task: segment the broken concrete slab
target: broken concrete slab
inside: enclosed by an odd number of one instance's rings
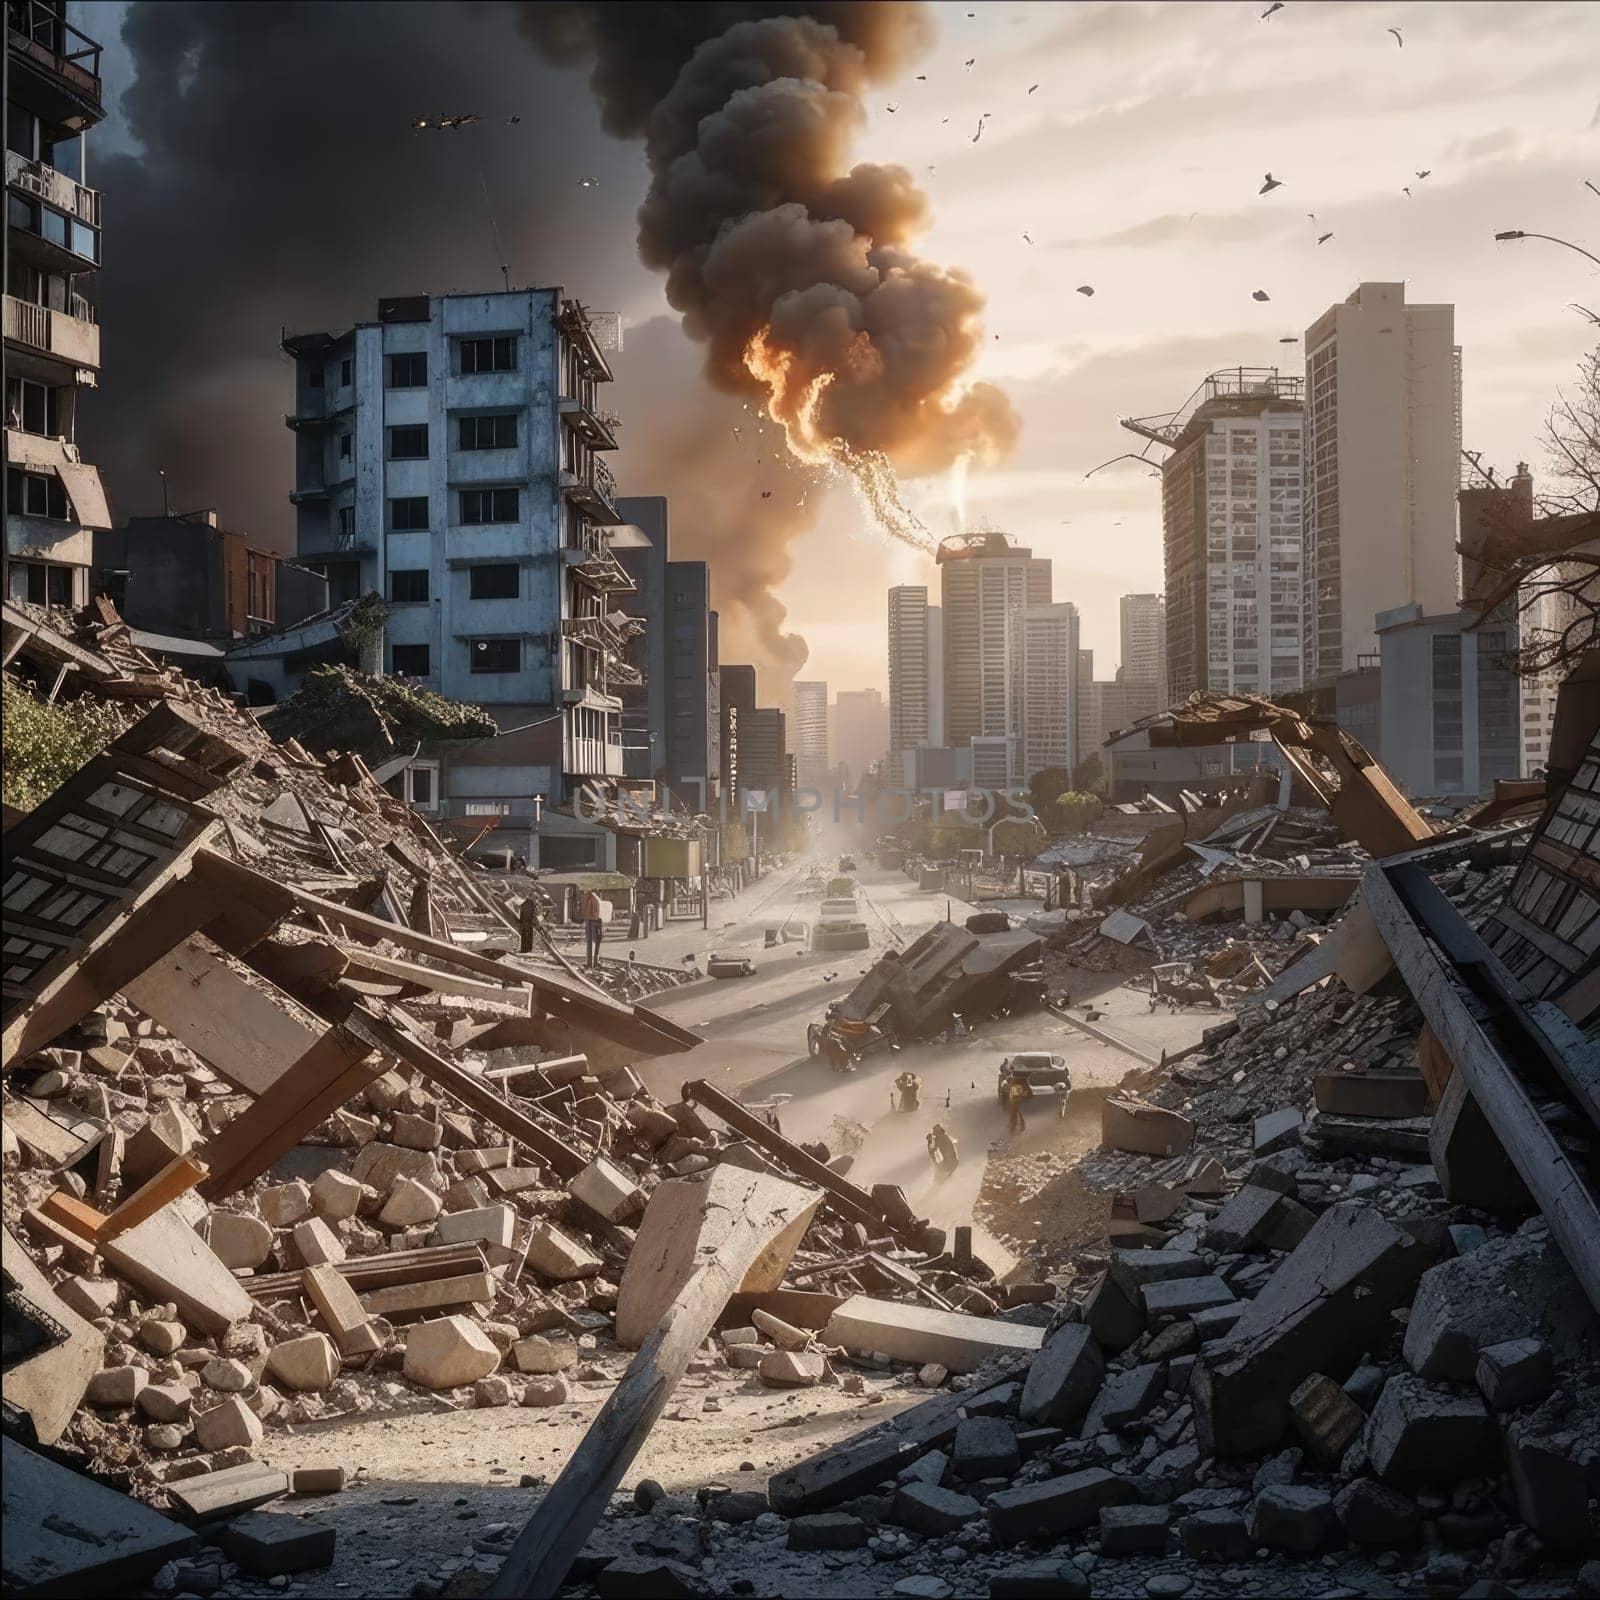
[[[1130,1300],[1137,1301],[1144,1286],[1162,1281],[1203,1276],[1210,1270],[1207,1262],[1194,1251],[1142,1249],[1121,1249],[1112,1251],[1108,1271]]]
[[[1297,1108],[1284,1107],[1253,1119],[1253,1149],[1256,1157],[1266,1156],[1299,1143],[1304,1125],[1303,1115]]]
[[[1082,1437],[1089,1438],[1108,1431],[1115,1431],[1148,1412],[1160,1401],[1166,1383],[1166,1365],[1161,1362],[1148,1362],[1109,1375],[1091,1405],[1081,1429]]]
[[[1101,1468],[1089,1468],[1045,1481],[995,1493],[985,1505],[991,1536],[996,1544],[1010,1545],[1029,1539],[1048,1539],[1095,1523],[1104,1507],[1131,1502],[1139,1498],[1133,1483]]]
[[[340,1357],[331,1340],[324,1333],[314,1332],[297,1338],[283,1341],[273,1347],[267,1359],[266,1372],[273,1382],[283,1388],[298,1392],[317,1391],[330,1387],[340,1371]]]
[[[1580,1546],[1586,1539],[1594,1440],[1600,1419],[1593,1401],[1555,1426],[1536,1415],[1516,1420],[1507,1431],[1506,1444],[1511,1480],[1523,1521],[1542,1539],[1562,1547]]]
[[[1130,1097],[1112,1095],[1102,1103],[1102,1147],[1160,1156],[1172,1156],[1186,1152],[1192,1146],[1194,1131],[1193,1121],[1179,1113]]]
[[[6,1278],[8,1355],[4,1379],[4,1401],[29,1415],[38,1443],[52,1444],[61,1437],[74,1411],[100,1372],[105,1353],[105,1336],[57,1295],[28,1252],[7,1227],[0,1250],[0,1265]],[[22,1326],[15,1332],[20,1349],[11,1354],[13,1315],[20,1323],[24,1318],[37,1336],[25,1336]],[[23,1304],[12,1302],[13,1293]]]
[[[195,1439],[202,1450],[211,1451],[237,1446],[253,1447],[263,1436],[263,1425],[255,1413],[239,1396],[229,1396],[225,1401],[193,1415]]]
[[[595,1276],[603,1270],[605,1262],[586,1245],[549,1221],[538,1221],[530,1227],[527,1266],[541,1275],[559,1282],[565,1282]],[[513,1216],[510,1207],[494,1208]]]
[[[488,1335],[475,1323],[459,1314],[419,1323],[409,1331],[406,1341],[403,1370],[407,1378],[430,1389],[451,1389],[471,1383],[494,1372],[500,1364],[500,1352]]]
[[[1429,1111],[1427,1083],[1415,1070],[1348,1069],[1318,1073],[1314,1083],[1314,1098],[1317,1111],[1336,1115],[1387,1118],[1408,1118],[1426,1116]]]
[[[1204,1230],[1201,1240],[1205,1248],[1225,1253],[1239,1253],[1260,1248],[1292,1250],[1313,1226],[1316,1216],[1289,1194],[1247,1183],[1229,1199]]]
[[[633,1175],[616,1163],[604,1157],[598,1157],[567,1182],[567,1191],[611,1223],[624,1223],[637,1216],[644,1209],[644,1195]]]
[[[172,1302],[188,1328],[220,1336],[235,1322],[250,1317],[255,1307],[245,1289],[172,1205],[99,1246],[107,1266],[146,1290],[156,1302]]]
[[[958,1374],[969,1373],[991,1357],[1030,1354],[1042,1348],[1045,1330],[1022,1324],[856,1295],[834,1311],[823,1334],[823,1342],[862,1356],[880,1352],[896,1359],[922,1364],[933,1361]]]
[[[1168,1541],[1171,1517],[1170,1510],[1166,1505],[1127,1504],[1105,1507],[1099,1514],[1100,1554],[1107,1557],[1164,1552]]]
[[[1415,1242],[1374,1208],[1349,1201],[1331,1206],[1245,1309],[1228,1337],[1198,1360],[1191,1383],[1198,1437],[1203,1447],[1220,1454],[1241,1454],[1269,1448],[1281,1437],[1290,1420],[1290,1396],[1311,1373],[1348,1371],[1388,1326],[1389,1313],[1402,1302],[1424,1265]]]
[[[1313,1554],[1332,1542],[1338,1528],[1331,1495],[1324,1489],[1308,1485],[1285,1484],[1267,1487],[1257,1497],[1251,1509],[1250,1528],[1252,1539],[1268,1548],[1303,1555]]]
[[[250,1462],[168,1482],[165,1486],[168,1497],[180,1514],[194,1521],[221,1519],[263,1504],[286,1493],[290,1482],[284,1472],[257,1461]]]
[[[221,1533],[222,1548],[246,1572],[259,1578],[319,1569],[332,1564],[337,1536],[333,1527],[321,1525],[301,1517],[253,1510],[231,1522]]]
[[[1497,1133],[1469,1088],[1464,1073],[1454,1072],[1445,1084],[1429,1127],[1428,1152],[1447,1200],[1491,1211],[1521,1211],[1533,1204],[1525,1183],[1505,1150]]]
[[[1001,1417],[966,1417],[958,1423],[951,1460],[954,1477],[964,1481],[975,1481],[987,1478],[1009,1477],[1020,1468],[1021,1458],[1015,1429],[1009,1420]]]
[[[1502,1411],[1540,1403],[1549,1396],[1554,1382],[1554,1359],[1549,1346],[1542,1339],[1520,1338],[1480,1348],[1475,1375],[1480,1392],[1491,1410]]]
[[[137,1501],[42,1456],[7,1436],[0,1443],[0,1502],[3,1506],[3,1573],[7,1594],[70,1595],[110,1591],[128,1593],[140,1589],[162,1566],[187,1554],[197,1544],[192,1532]]]
[[[928,1536],[955,1534],[966,1524],[982,1516],[984,1510],[977,1500],[968,1495],[925,1483],[913,1482],[899,1487],[896,1492],[889,1520],[898,1525]]]
[[[1148,1284],[1140,1291],[1147,1316],[1153,1326],[1175,1319],[1194,1320],[1198,1329],[1202,1326],[1200,1314],[1217,1307],[1231,1306],[1237,1297],[1220,1277],[1207,1275],[1166,1280]]]
[[[1019,1414],[1024,1422],[1069,1428],[1077,1425],[1098,1392],[1105,1374],[1104,1356],[1091,1328],[1086,1323],[1066,1323],[1049,1336],[1031,1363],[1022,1392]]]
[[[1499,1453],[1499,1435],[1479,1396],[1437,1386],[1410,1372],[1391,1376],[1374,1408],[1366,1434],[1366,1451],[1379,1480],[1392,1487],[1408,1488],[1426,1484],[1449,1484],[1493,1469]]]
[[[756,1370],[763,1382],[779,1387],[810,1387],[820,1382],[826,1369],[824,1355],[816,1351],[775,1349],[764,1352]]]
[[[558,1339],[540,1335],[530,1335],[516,1342],[511,1349],[512,1359],[519,1372],[535,1375],[546,1375],[565,1371],[576,1364],[578,1355],[577,1345],[572,1339]]]
[[[1083,1320],[1101,1346],[1113,1352],[1124,1350],[1138,1339],[1147,1326],[1142,1300],[1130,1295],[1111,1275],[1108,1270],[1097,1279],[1085,1301],[1082,1310]]]
[[[1377,1548],[1406,1548],[1416,1540],[1421,1528],[1421,1513],[1416,1503],[1403,1493],[1369,1478],[1359,1477],[1343,1487],[1335,1498],[1335,1509],[1347,1537],[1352,1543]]]
[[[232,1269],[254,1269],[266,1261],[273,1248],[274,1238],[272,1229],[260,1218],[242,1213],[226,1211],[212,1211],[204,1226],[204,1236],[211,1249],[226,1266]]]

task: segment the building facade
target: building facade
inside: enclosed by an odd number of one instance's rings
[[[936,557],[941,570],[941,608],[943,615],[943,669],[944,741],[957,746],[978,737],[1008,738],[1013,766],[1009,781],[1019,781],[1024,741],[1025,673],[1025,617],[1028,609],[1051,605],[1051,564],[996,532],[956,536],[942,541]]]
[[[941,742],[942,694],[941,610],[929,605],[928,590],[923,584],[892,587],[887,596],[888,616],[889,752],[896,759],[903,751]]]
[[[7,484],[4,594],[43,605],[82,606],[89,600],[95,533],[112,525],[99,470],[84,460],[78,445],[77,404],[80,391],[97,385],[100,361],[95,282],[101,259],[101,195],[89,185],[88,134],[103,118],[99,44],[69,22],[67,0],[7,0],[6,276],[3,307]]]
[[[1070,771],[1078,764],[1078,698],[1079,617],[1075,606],[1065,602],[1030,608],[1025,614],[1025,662],[1024,751],[1021,776],[1024,782],[1048,767]]]
[[[826,783],[829,770],[829,711],[827,682],[818,680],[796,680],[793,685],[792,717],[789,722],[789,742],[795,758],[797,781],[800,786],[822,788]]]
[[[669,507],[665,496],[620,497],[615,503],[618,511],[643,537],[616,551],[617,558],[635,586],[625,603],[628,613],[643,620],[644,625],[626,644],[626,660],[638,671],[640,682],[618,685],[624,775],[665,784],[668,736],[667,683],[666,569],[669,556]]]
[[[1514,669],[1515,630],[1504,621],[1481,624],[1478,612],[1455,610],[1431,617],[1411,603],[1377,617],[1380,661],[1380,744],[1386,769],[1397,784],[1412,797],[1473,797],[1491,792],[1496,779],[1521,776],[1521,686]]]
[[[1404,283],[1361,283],[1345,302],[1329,309],[1305,331],[1305,517],[1304,682],[1323,688],[1377,648],[1376,615],[1414,604],[1428,617],[1454,612],[1459,599],[1456,504],[1461,446],[1461,360],[1454,338],[1454,307],[1447,304],[1406,304]]]
[[[845,768],[851,784],[858,784],[866,773],[884,760],[889,748],[889,710],[879,689],[870,688],[857,691],[839,691],[832,707],[831,747],[835,760]]]
[[[703,561],[668,561],[666,568],[667,602],[666,608],[667,668],[666,682],[667,740],[666,782],[675,799],[692,812],[715,812],[720,782],[720,702],[716,636],[716,614],[710,607],[711,577],[709,566]]]
[[[1155,684],[1159,700],[1166,698],[1166,631],[1164,598],[1158,594],[1121,595],[1119,602],[1120,637],[1120,664],[1116,675],[1120,682]]]
[[[627,527],[603,453],[616,448],[616,419],[601,409],[600,390],[612,377],[600,336],[578,303],[551,289],[409,297],[380,301],[377,320],[341,333],[312,333],[284,340],[295,361],[296,508],[298,559],[328,576],[331,603],[374,592],[387,602],[387,669],[489,710],[503,730],[542,725],[547,759],[504,774],[508,802],[536,793],[564,800],[581,779],[623,776],[622,705],[615,688],[638,674],[625,657],[630,630],[613,615],[612,601],[635,587],[614,552]]]
[[[1272,697],[1291,693],[1303,685],[1304,578],[1302,381],[1270,369],[1240,369],[1212,373],[1203,384],[1201,401],[1171,434],[1172,453],[1162,465],[1165,596],[1165,685],[1149,668],[1148,646],[1140,652],[1141,678],[1157,688],[1157,700],[1177,704],[1197,690],[1256,693]],[[1161,602],[1152,596],[1123,597],[1125,628],[1130,602]],[[1126,678],[1131,644],[1125,636],[1122,678]],[[1135,606],[1143,627],[1154,608]]]

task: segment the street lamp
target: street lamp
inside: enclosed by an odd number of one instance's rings
[[[1539,239],[1559,244],[1574,250],[1600,267],[1600,257],[1569,241],[1540,233],[1529,232],[1522,230],[1507,230],[1494,233],[1495,242],[1515,241],[1530,238]]]

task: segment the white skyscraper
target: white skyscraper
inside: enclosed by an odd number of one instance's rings
[[[1158,700],[1164,703],[1166,675],[1165,607],[1161,594],[1144,593],[1121,596],[1119,601],[1121,658],[1117,680],[1127,683],[1155,684]]]
[[[828,687],[826,682],[814,680],[794,682],[793,712],[790,721],[790,745],[796,761],[796,782],[803,787],[821,787],[830,769],[828,727]]]
[[[1305,331],[1306,545],[1305,681],[1323,686],[1377,649],[1376,614],[1416,603],[1426,616],[1454,611],[1459,597],[1456,496],[1461,456],[1460,351],[1454,340],[1453,305],[1407,305],[1404,283],[1362,283],[1348,300],[1325,313]]]
[[[935,663],[934,636],[939,618],[938,608],[929,607],[926,585],[905,585],[889,589],[887,601],[889,707],[889,751],[894,764],[902,751],[940,741],[934,730],[940,690],[939,668]]]
[[[1075,606],[1066,602],[1028,609],[1025,620],[1026,638],[1023,781],[1050,766],[1070,770],[1078,763],[1078,693],[1079,617]]]

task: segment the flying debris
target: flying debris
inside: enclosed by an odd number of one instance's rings
[[[433,118],[422,116],[415,118],[411,125],[416,130],[452,130],[461,128],[482,120],[478,114],[464,113]]]
[[[1284,8],[1285,0],[1273,0],[1273,3],[1269,6],[1267,10],[1260,14],[1259,20],[1265,20],[1279,10]]]
[[[971,69],[975,63],[975,58],[970,58],[965,61],[964,65],[966,69]]]
[[[1299,342],[1298,336],[1283,336],[1278,339],[1279,344],[1291,344]]]
[[[761,499],[766,500],[772,498],[773,491],[769,490],[763,490],[761,493]]]
[[[599,186],[600,181],[597,177],[589,176],[585,176],[578,179],[579,186],[586,189],[594,188]]]
[[[1149,468],[1155,475],[1161,475],[1159,466],[1144,455],[1125,452],[1102,463],[1085,474],[1086,480],[1101,470],[1122,460],[1134,461]]]
[[[1590,323],[1600,327],[1600,316],[1588,308],[1576,303],[1569,303],[1569,308],[1574,310],[1585,316]]]
[[[1307,217],[1314,222],[1317,220],[1315,213],[1306,213]]]
[[[1585,186],[1598,195],[1600,195],[1600,190],[1592,181],[1585,179]]]
[[[1087,297],[1091,297],[1095,294],[1095,290],[1092,286],[1086,285],[1077,286],[1076,292]]]
[[[976,131],[971,141],[974,145],[980,140],[984,127],[984,121],[980,118]]]
[[[736,441],[740,441],[742,434],[742,429],[738,426],[732,426],[732,432],[733,436]]]
[[[1400,29],[1396,27],[1390,27],[1386,30],[1396,38],[1397,46],[1403,48],[1403,40]]]
[[[1431,173],[1431,169],[1426,169],[1415,172],[1415,175],[1419,180],[1427,178]]]
[[[886,107],[887,111],[892,114],[898,111],[898,106],[894,103],[889,103]]]
[[[1258,289],[1252,292],[1252,299],[1258,302],[1269,302],[1270,296],[1263,290]]]
[[[1031,245],[1033,242],[1030,235],[1025,231],[1021,234],[1024,240]]]
[[[507,125],[513,126],[520,124],[522,119],[520,115],[516,114],[512,114],[506,118]]]
[[[1030,95],[1037,91],[1040,85],[1036,83],[1029,88],[1027,92]]]
[[[916,77],[916,81],[922,82],[926,82],[927,78],[925,74],[918,74]]]
[[[1329,240],[1334,237],[1334,233],[1330,231],[1320,235],[1316,241],[1319,246],[1325,243]]]
[[[1411,190],[1409,186],[1403,186],[1402,191],[1407,197],[1411,197]]]
[[[1282,181],[1274,178],[1269,170],[1264,176],[1263,184],[1258,191],[1258,195],[1263,195],[1282,185]]]

